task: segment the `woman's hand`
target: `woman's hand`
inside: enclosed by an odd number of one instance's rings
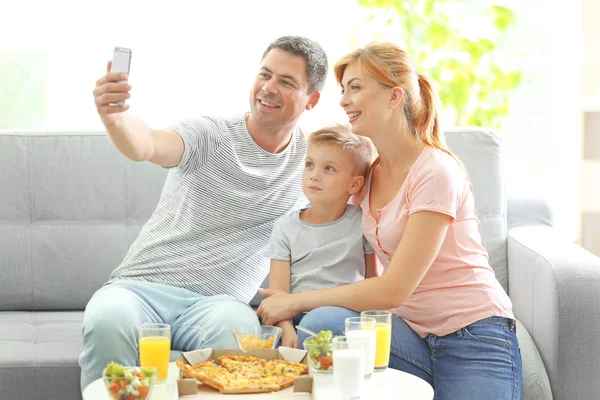
[[[291,319],[297,314],[293,307],[293,295],[292,295],[281,290],[263,289],[259,289],[259,293],[266,297],[262,302],[257,310],[257,314],[260,318],[263,325],[274,325],[279,322],[284,320]]]

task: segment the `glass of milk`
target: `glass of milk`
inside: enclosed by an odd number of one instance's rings
[[[364,385],[365,355],[365,341],[357,338],[350,340],[344,336],[337,336],[332,341],[333,364],[336,366],[333,370],[335,391],[337,400],[355,400],[360,399],[363,391]]]
[[[370,378],[374,371],[375,366],[376,348],[376,319],[369,317],[352,317],[345,320],[345,334],[349,341],[354,340],[364,340],[365,344],[364,348],[365,352],[365,378]]]

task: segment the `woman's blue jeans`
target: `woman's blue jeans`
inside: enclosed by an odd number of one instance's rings
[[[425,380],[433,386],[436,400],[462,399],[477,400],[475,399],[489,400],[520,399],[522,366],[520,351],[516,335],[514,321],[503,317],[491,317],[476,322],[448,335],[441,337],[431,334],[424,338],[415,333],[400,317],[392,316],[392,343],[389,367],[415,375]],[[301,326],[315,332],[322,330],[332,330],[335,335],[342,335],[344,331],[344,322],[346,318],[360,315],[355,312],[344,308],[334,307],[320,307],[297,319]],[[309,336],[298,330],[299,344]]]

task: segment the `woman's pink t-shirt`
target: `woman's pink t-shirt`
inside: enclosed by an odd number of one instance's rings
[[[387,268],[394,253],[402,238],[409,215],[421,211],[430,211],[442,213],[451,217],[451,223],[439,252],[426,274],[415,290],[396,311],[398,316],[404,319],[410,327],[423,338],[430,333],[441,336],[454,332],[478,320],[492,316],[513,318],[512,303],[500,284],[488,262],[488,255],[481,243],[477,217],[474,210],[474,199],[465,172],[450,155],[434,147],[427,146],[415,161],[395,198],[373,216],[369,206],[371,175],[367,180],[360,205],[363,211],[362,227],[364,235],[374,249],[382,265]]]

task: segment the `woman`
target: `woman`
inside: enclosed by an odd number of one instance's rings
[[[435,399],[519,399],[521,389],[521,359],[511,302],[496,278],[488,262],[488,254],[482,245],[470,182],[461,163],[444,144],[439,128],[437,96],[428,78],[417,72],[408,54],[392,43],[372,43],[365,48],[352,52],[338,61],[334,69],[343,94],[340,103],[349,117],[353,132],[371,139],[379,155],[373,166],[361,195],[353,200],[363,209],[363,232],[386,270],[382,276],[335,288],[295,294],[274,293],[260,305],[258,312],[264,322],[270,324],[310,310],[301,323],[312,330],[331,329],[338,334],[343,332],[345,319],[361,311],[376,309],[395,309],[390,366],[422,377],[435,388]]]

